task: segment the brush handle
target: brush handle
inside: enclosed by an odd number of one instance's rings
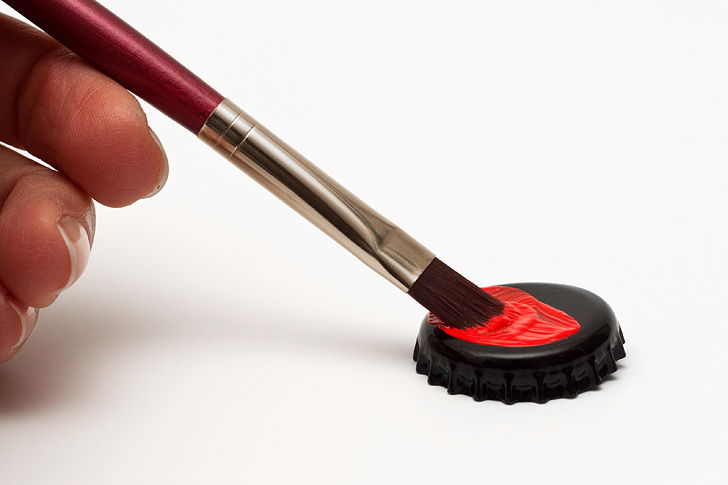
[[[335,240],[363,262],[403,291],[409,291],[435,257],[428,249],[362,201],[242,110],[221,95],[122,20],[93,0],[3,0],[51,35],[131,91],[143,98],[197,135],[202,140]]]
[[[194,133],[198,133],[209,116],[224,98],[220,94],[141,34],[100,4],[92,0],[3,0],[29,20],[100,70]]]

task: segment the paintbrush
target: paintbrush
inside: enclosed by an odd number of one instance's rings
[[[125,22],[97,2],[90,0],[4,0],[15,10],[98,69],[178,122],[343,246],[367,265],[417,301],[451,327],[464,329],[482,325],[503,312],[503,303],[482,290],[438,259],[433,253],[351,193],[241,109],[220,94]]]

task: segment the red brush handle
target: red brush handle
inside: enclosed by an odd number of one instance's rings
[[[100,4],[92,0],[3,0],[29,20],[129,90],[141,97],[197,135],[211,113],[223,99],[221,95],[140,33]]]

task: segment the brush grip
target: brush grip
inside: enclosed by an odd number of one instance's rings
[[[9,5],[40,28],[110,77],[163,112],[194,133],[198,133],[209,116],[223,99],[221,95],[148,39],[110,11],[93,0],[3,0]]]

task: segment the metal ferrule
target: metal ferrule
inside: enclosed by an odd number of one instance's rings
[[[213,148],[373,269],[405,292],[410,288],[434,258],[434,254],[358,198],[226,98],[215,110],[197,136]]]

